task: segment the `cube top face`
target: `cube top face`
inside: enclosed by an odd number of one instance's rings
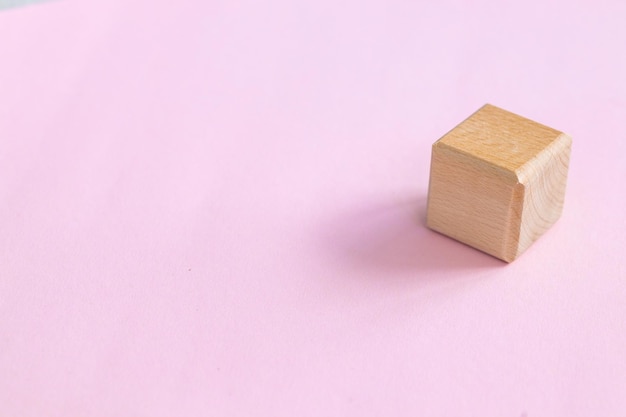
[[[529,161],[535,157],[562,134],[561,132],[492,105],[487,104],[462,122],[438,141],[439,145],[445,145],[483,160],[488,163],[512,172],[517,172]]]
[[[557,221],[562,211],[572,138],[558,131],[490,105],[486,105],[433,144],[427,214],[427,226],[434,230],[508,262],[514,260]]]

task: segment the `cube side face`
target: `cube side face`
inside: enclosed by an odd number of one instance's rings
[[[525,165],[519,174],[519,179],[524,185],[526,190],[524,198],[522,217],[520,227],[519,244],[516,257],[520,255],[534,242],[542,235],[560,218],[563,208],[572,142],[571,137],[562,134],[540,154]]]
[[[427,215],[427,226],[432,229],[482,251],[508,262],[512,261],[517,254],[524,193],[524,187],[518,183],[514,172],[507,171],[441,143],[434,143],[432,153]]]

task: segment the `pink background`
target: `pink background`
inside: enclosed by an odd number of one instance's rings
[[[0,11],[0,416],[553,416],[623,416],[626,408],[626,185],[626,1],[443,1],[439,2],[330,0],[316,1],[60,1]],[[425,229],[423,222],[432,142],[487,101],[569,133],[574,141],[566,203],[562,219],[515,263],[509,265]]]

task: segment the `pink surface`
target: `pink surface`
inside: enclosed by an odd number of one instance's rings
[[[0,12],[0,416],[9,416],[569,416],[622,416],[626,407],[626,241],[625,236],[626,4],[622,1],[441,2],[369,1],[80,1],[64,0]],[[508,265],[423,228],[431,143],[487,101],[572,134],[574,143],[565,209],[562,220],[517,261]]]

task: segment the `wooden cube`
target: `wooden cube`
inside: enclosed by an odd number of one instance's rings
[[[568,135],[494,106],[486,104],[433,144],[427,212],[427,224],[430,228],[507,262],[513,261],[558,220],[562,212],[572,140]]]

